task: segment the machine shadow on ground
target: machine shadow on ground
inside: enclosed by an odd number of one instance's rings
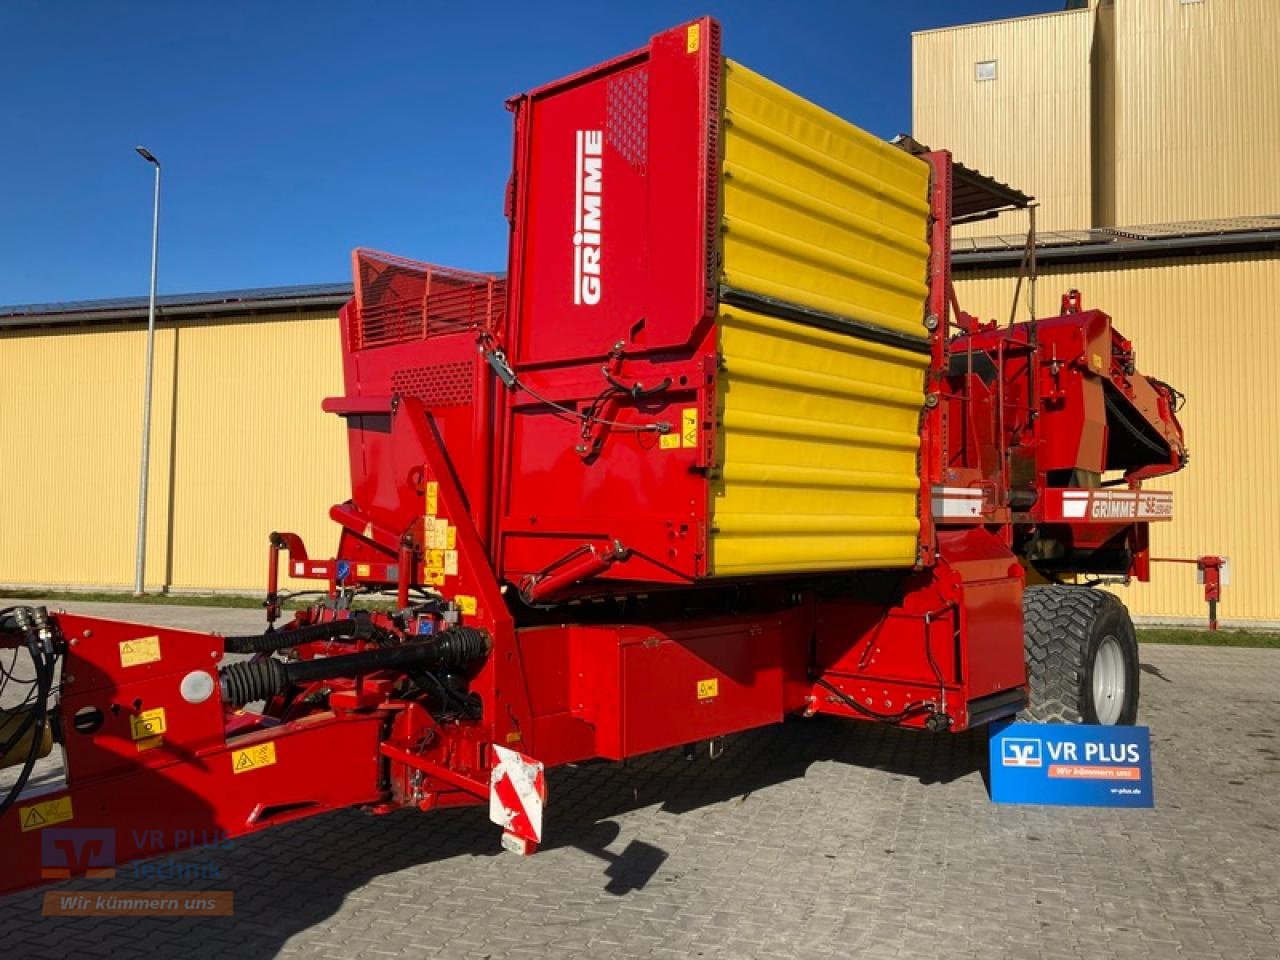
[[[45,956],[62,957],[92,943],[96,950],[128,956],[151,942],[156,956],[178,949],[186,957],[218,956],[233,952],[242,959],[275,957],[290,938],[333,917],[355,890],[391,901],[400,896],[394,874],[454,858],[504,856],[484,807],[431,812],[400,811],[381,817],[347,810],[291,824],[239,840],[217,853],[218,877],[190,880],[139,880],[131,867],[122,867],[114,880],[79,880],[48,889],[100,893],[143,890],[235,891],[235,916],[228,918],[66,918],[41,916],[42,890],[0,899],[0,930],[21,929],[29,946],[35,925]],[[656,875],[670,852],[640,838],[630,839],[620,853],[611,849],[623,831],[613,818],[650,806],[678,816],[723,803],[747,803],[754,792],[804,776],[815,763],[835,762],[915,779],[924,784],[945,784],[977,772],[985,775],[985,737],[982,732],[936,735],[829,718],[795,721],[726,738],[718,758],[709,760],[707,744],[698,745],[690,759],[683,750],[670,750],[621,763],[590,763],[551,771],[545,854],[572,847],[601,861],[604,894],[623,897],[644,888]],[[177,867],[210,856],[199,851],[170,858]],[[0,953],[9,953],[0,934]]]

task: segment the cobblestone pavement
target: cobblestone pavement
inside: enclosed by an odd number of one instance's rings
[[[234,890],[234,918],[70,919],[41,917],[41,892],[0,899],[0,956],[9,957],[404,957],[902,958],[927,956],[1003,958],[1280,957],[1280,828],[1272,808],[1280,783],[1280,651],[1144,646],[1142,719],[1153,728],[1156,811],[993,806],[985,792],[985,741],[977,734],[931,736],[818,718],[732,737],[722,759],[688,761],[671,751],[621,765],[590,765],[552,772],[546,848],[528,860],[498,852],[498,838],[483,809],[373,816],[342,812],[280,827],[222,850],[175,858],[187,866],[215,860],[220,879],[137,880],[127,866],[115,880],[64,883],[63,890]],[[162,623],[168,612],[148,606],[145,618]]]

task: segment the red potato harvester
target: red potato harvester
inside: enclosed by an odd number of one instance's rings
[[[323,405],[348,428],[352,497],[330,511],[340,530],[336,553],[317,560],[295,534],[272,533],[265,633],[232,638],[16,607],[0,615],[0,645],[25,648],[37,669],[32,696],[0,725],[5,762],[22,767],[0,815],[0,844],[16,854],[0,885],[11,891],[41,883],[41,835],[53,826],[114,828],[119,861],[158,852],[138,837],[242,834],[348,805],[382,811],[488,803],[507,847],[530,853],[541,839],[546,768],[596,758],[618,760],[802,716],[830,714],[946,733],[1017,715],[1074,722],[1134,723],[1139,695],[1135,635],[1124,605],[1086,582],[1148,577],[1148,524],[1172,519],[1172,495],[1140,487],[1186,463],[1173,388],[1136,372],[1134,350],[1105,314],[1068,295],[1061,315],[1007,325],[983,324],[959,308],[950,280],[950,226],[1028,198],[953,162],[949,153],[887,144],[721,55],[720,25],[706,17],[656,36],[646,47],[509,101],[515,128],[508,273],[505,280],[357,250],[354,299],[340,313],[346,394]],[[34,763],[55,741],[65,754],[66,782],[51,792],[22,792]],[[281,563],[292,577],[319,580],[321,600],[282,623]],[[370,594],[394,594],[394,604],[359,610]]]

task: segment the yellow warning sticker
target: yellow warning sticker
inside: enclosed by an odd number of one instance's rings
[[[697,681],[697,699],[709,699],[718,696],[718,678],[711,678],[704,680]]]
[[[448,526],[446,529],[446,541],[444,549],[451,550],[456,550],[456,527],[452,526]]]
[[[369,564],[356,564],[356,577],[369,577],[371,574],[371,569]]]
[[[424,530],[426,545],[429,549],[440,550],[447,549],[446,545],[449,541],[452,528],[445,518],[438,518],[427,517]]]
[[[72,800],[69,795],[19,808],[19,818],[21,830],[25,832],[54,824],[70,821],[73,817]]]
[[[506,733],[505,739],[508,744],[520,742],[522,739],[522,735],[519,730]]]
[[[429,516],[435,516],[438,509],[438,492],[439,484],[435,481],[429,481],[426,485],[425,493],[426,507],[425,513]]]
[[[677,433],[668,433],[660,436],[659,444],[661,449],[676,449],[680,448],[681,442],[681,436]]]
[[[428,552],[427,567],[428,571],[435,572],[444,571],[444,551],[441,549],[430,549]]]
[[[157,735],[158,736],[147,737],[137,740],[135,745],[138,753],[157,748],[163,745],[164,740],[163,736]]]
[[[159,636],[148,636],[121,642],[119,646],[121,665],[127,667],[155,662],[161,659]]]
[[[454,549],[444,550],[444,573],[449,576],[456,576],[458,573],[458,551]]]
[[[696,408],[685,408],[682,412],[682,424],[681,445],[686,448],[696,446],[698,441],[698,413]]]
[[[268,742],[256,746],[232,751],[231,756],[232,760],[233,772],[238,774],[272,765],[277,762],[276,750],[274,742]]]
[[[686,45],[687,53],[691,54],[697,52],[700,46],[700,24],[691,24],[687,29],[687,40]]]
[[[477,601],[476,597],[468,595],[458,595],[454,598],[460,611],[465,615],[475,615],[477,611]]]
[[[167,728],[164,708],[156,708],[144,711],[130,718],[132,739],[136,741],[158,736],[166,732]]]

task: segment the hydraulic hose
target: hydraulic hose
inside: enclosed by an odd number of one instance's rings
[[[252,635],[228,636],[223,638],[225,652],[238,654],[269,653],[305,643],[347,637],[357,639],[367,639],[375,635],[376,629],[366,613],[360,612],[347,619],[333,621]]]
[[[229,706],[242,706],[253,701],[268,699],[292,687],[329,679],[355,677],[382,670],[424,667],[433,669],[462,666],[487,655],[492,646],[488,634],[479,629],[459,626],[440,633],[434,639],[366,650],[345,655],[287,662],[267,658],[228,665],[220,670],[220,683],[223,702]]]
[[[21,632],[35,668],[36,700],[18,730],[4,743],[2,752],[6,753],[16,745],[26,733],[31,732],[28,750],[18,775],[0,800],[0,816],[4,815],[22,793],[41,754],[42,743],[49,723],[48,702],[54,678],[54,667],[57,655],[55,641],[59,636],[56,625],[50,622],[46,608],[12,607],[12,619],[4,625],[7,630],[14,626]]]

